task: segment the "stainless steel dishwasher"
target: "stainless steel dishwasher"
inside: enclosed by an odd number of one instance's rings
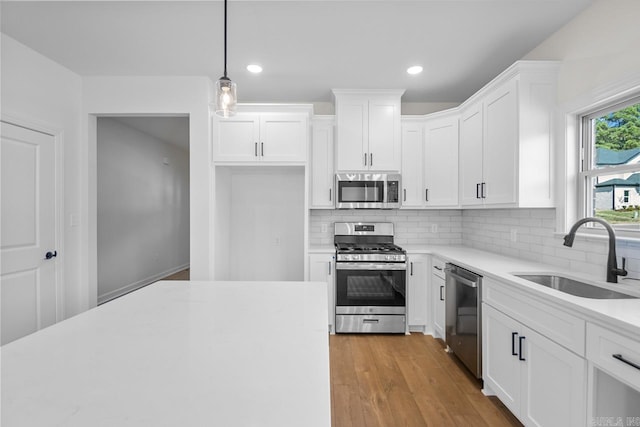
[[[447,263],[445,270],[445,299],[446,303],[445,328],[446,343],[449,348],[477,378],[482,378],[481,319],[481,286],[482,276],[453,264]]]

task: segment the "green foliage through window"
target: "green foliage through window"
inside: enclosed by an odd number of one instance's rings
[[[640,103],[639,103],[616,111],[601,117],[595,119],[595,144],[597,148],[604,148],[616,151],[627,150],[640,147]]]

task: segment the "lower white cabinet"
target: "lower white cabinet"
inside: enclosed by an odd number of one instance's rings
[[[586,361],[582,358],[489,305],[484,303],[482,307],[483,323],[483,378],[485,387],[494,392],[498,397],[525,426],[573,426],[578,427],[586,425]]]
[[[433,324],[434,336],[438,338],[445,339],[445,276],[444,274],[445,262],[437,258],[432,258],[431,285],[431,296],[433,311]]]
[[[309,280],[312,281],[327,282],[328,302],[328,324],[330,332],[334,332],[335,310],[335,270],[334,253],[324,253],[320,254],[309,254]]]
[[[408,253],[407,278],[408,294],[407,298],[408,322],[408,327],[412,330],[417,330],[424,332],[427,325],[427,316],[428,312],[427,308],[428,294],[427,284],[429,269],[428,255]]]

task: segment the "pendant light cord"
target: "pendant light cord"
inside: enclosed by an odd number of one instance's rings
[[[227,75],[227,0],[224,0],[224,76],[226,79]]]

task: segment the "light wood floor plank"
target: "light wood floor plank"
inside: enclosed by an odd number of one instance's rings
[[[489,398],[481,393],[481,384],[460,363],[455,357],[445,352],[443,342],[422,334],[400,335],[331,335],[330,341],[332,400],[332,417],[333,427],[422,427],[473,426],[483,427],[522,426],[515,417],[495,398]]]

